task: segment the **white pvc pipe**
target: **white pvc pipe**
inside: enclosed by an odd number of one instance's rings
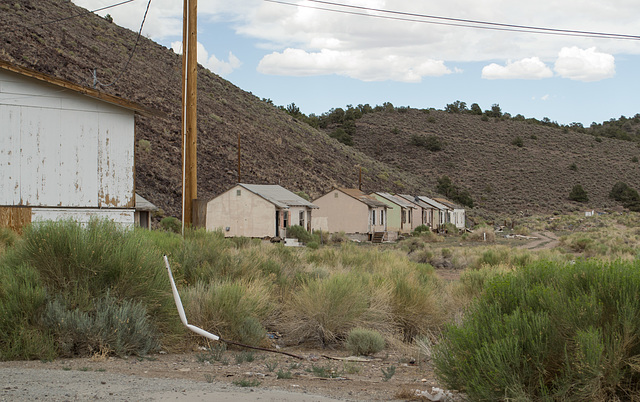
[[[172,272],[168,260],[167,256],[165,254],[164,258],[165,264],[168,272],[173,294],[177,309],[181,320],[184,325],[190,330],[194,332],[199,335],[203,336],[212,340],[216,341],[220,339],[219,337],[208,332],[198,327],[192,325],[188,323],[184,309],[172,275]]]

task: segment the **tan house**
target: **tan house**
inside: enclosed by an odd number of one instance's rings
[[[226,237],[233,237],[240,236],[256,238],[285,238],[288,226],[299,225],[308,230],[311,229],[312,210],[318,207],[279,185],[268,185],[246,184],[240,183],[206,203],[206,228],[210,231],[222,229]]]
[[[313,204],[317,205],[319,209],[314,212],[314,229],[324,229],[331,233],[344,232],[354,239],[367,241],[376,238],[381,240],[380,234],[384,235],[387,230],[387,204],[381,202],[357,189],[339,188],[335,189],[313,201]],[[326,223],[326,228],[322,227],[318,222]]]
[[[448,211],[451,209],[444,205],[432,199],[425,196],[417,196],[419,200],[433,208],[432,225],[432,229],[437,230],[446,223],[448,223],[450,217]]]
[[[385,192],[376,192],[371,194],[371,196],[388,205],[389,208],[387,216],[387,230],[389,234],[388,240],[396,240],[398,234],[406,234],[411,232],[413,228],[412,226],[414,211],[417,207],[400,197],[395,196]]]
[[[396,195],[414,206],[414,214],[412,222],[412,230],[414,230],[419,226],[424,225],[430,228],[434,229],[434,221],[438,221],[437,212],[436,208],[420,200],[419,198],[412,195],[401,194]]]
[[[466,226],[466,216],[465,209],[458,205],[448,200],[440,198],[434,198],[435,201],[448,207],[449,209],[448,213],[449,215],[449,222],[454,224],[458,229],[464,229]]]

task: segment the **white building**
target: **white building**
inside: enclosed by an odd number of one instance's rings
[[[105,218],[130,226],[134,224],[135,190],[134,142],[135,138],[134,114],[138,113],[153,114],[149,110],[128,101],[5,62],[0,61],[0,183],[0,226],[18,228],[34,221],[68,219],[86,222],[92,217]]]

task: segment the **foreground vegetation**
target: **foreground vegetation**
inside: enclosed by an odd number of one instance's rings
[[[27,228],[21,236],[0,230],[0,359],[51,359],[59,356],[144,354],[159,350],[179,351],[203,341],[179,323],[161,255],[168,255],[190,322],[228,339],[254,345],[267,345],[267,332],[280,332],[283,344],[343,347],[355,354],[373,354],[390,347],[429,353],[445,386],[466,392],[472,399],[631,399],[640,397],[640,278],[638,213],[587,218],[579,215],[524,219],[504,223],[510,233],[528,234],[552,229],[559,237],[558,244],[538,252],[515,247],[513,242],[495,234],[491,226],[478,226],[473,234],[440,236],[425,230],[394,245],[372,247],[344,241],[344,237],[319,234],[307,239],[314,247],[288,248],[245,238],[225,239],[222,234],[190,230],[184,238],[166,231],[123,230],[108,222],[93,221],[84,228],[70,222],[46,223]],[[444,280],[434,273],[434,266],[459,272],[459,280]]]

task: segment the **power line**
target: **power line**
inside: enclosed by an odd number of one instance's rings
[[[104,84],[99,81],[96,76],[94,70],[94,89],[98,84],[102,87],[108,87],[114,85],[122,76],[127,69],[134,55],[138,45],[141,35],[142,30],[147,16],[148,11],[150,6],[151,0],[149,0],[146,8],[140,28],[137,36],[136,41],[129,57],[124,67],[119,74],[115,79],[115,80],[108,84]]]
[[[522,25],[499,23],[475,20],[445,17],[430,15],[389,10],[360,6],[351,5],[319,0],[306,0],[315,3],[337,7],[342,7],[361,11],[350,11],[324,7],[292,3],[280,0],[263,0],[267,2],[298,7],[314,9],[344,14],[370,17],[393,20],[423,23],[429,24],[490,30],[565,36],[626,40],[640,40],[640,36],[621,34],[563,29],[530,26]],[[376,15],[363,12],[378,12],[392,15]],[[424,20],[425,18],[439,20],[435,21]]]
[[[86,11],[66,17],[41,23],[30,25],[25,28],[30,28],[44,26],[55,23],[71,19],[89,14],[92,14],[96,12],[101,11],[123,5],[137,0],[126,0],[119,3],[89,11]],[[15,29],[11,32],[18,30],[19,29]]]

